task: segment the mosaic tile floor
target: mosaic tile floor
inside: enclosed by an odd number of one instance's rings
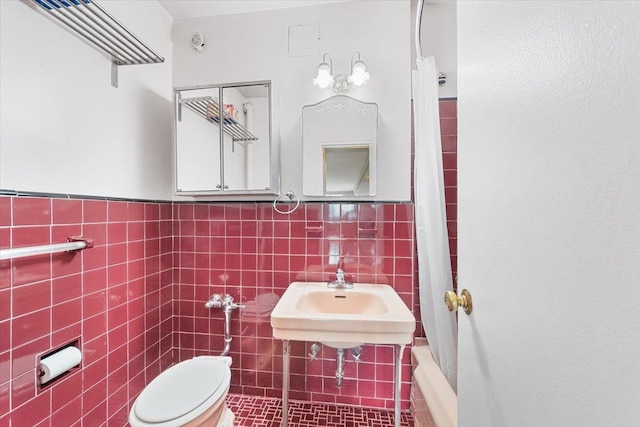
[[[289,427],[317,427],[321,426],[340,427],[393,427],[393,411],[319,403],[290,401],[289,416]],[[281,399],[250,396],[235,394],[229,394],[226,402],[235,415],[235,427],[279,427],[282,419]],[[401,426],[410,427],[414,426],[412,415],[402,412]]]

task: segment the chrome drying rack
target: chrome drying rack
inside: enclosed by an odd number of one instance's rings
[[[118,66],[146,64],[163,63],[165,59],[156,53],[125,27],[94,0],[29,0],[32,4],[37,5],[36,10],[44,11],[46,15],[53,18],[78,34],[85,40],[106,54],[111,58],[111,85],[118,88]]]
[[[186,98],[180,100],[180,103],[187,107],[195,113],[214,125],[219,126],[220,120],[220,111],[219,104],[209,95],[204,97]],[[223,130],[227,135],[231,137],[233,142],[242,141],[256,141],[259,139],[243,126],[235,120],[223,112]]]

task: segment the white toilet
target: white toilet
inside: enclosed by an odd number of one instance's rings
[[[231,373],[230,369],[231,357],[213,356],[200,356],[177,364],[164,371],[152,381],[148,385],[137,398],[130,411],[129,420],[131,427],[233,427],[234,415],[228,408],[225,401],[230,385]]]

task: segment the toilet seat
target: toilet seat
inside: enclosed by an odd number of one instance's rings
[[[142,426],[167,427],[185,424],[202,414],[206,411],[226,394],[229,388],[231,373],[228,364],[214,357],[198,357],[177,364],[166,370],[153,380],[142,392],[134,403],[131,413]]]

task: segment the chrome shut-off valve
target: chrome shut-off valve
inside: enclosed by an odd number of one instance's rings
[[[320,344],[316,343],[313,343],[310,348],[311,351],[312,352],[307,355],[309,356],[311,360],[318,360],[317,354],[321,351],[321,347]]]
[[[358,347],[353,347],[351,350],[351,354],[354,361],[357,363],[361,362],[362,351],[362,347],[360,346],[356,346]]]

